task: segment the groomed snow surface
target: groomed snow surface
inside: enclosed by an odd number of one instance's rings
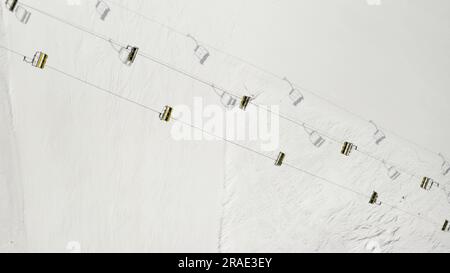
[[[23,0],[27,4],[125,44],[138,45],[140,50],[183,70],[245,95],[246,89],[265,91],[254,102],[263,105],[277,105],[285,116],[304,121],[338,138],[352,141],[371,154],[397,164],[412,173],[431,176],[441,183],[441,188],[428,191],[419,189],[420,179],[404,173],[395,181],[390,180],[384,164],[357,152],[348,157],[340,155],[340,146],[329,139],[320,147],[313,146],[302,128],[284,119],[279,120],[279,148],[262,153],[274,158],[283,150],[287,155],[286,160],[292,165],[369,196],[376,190],[387,205],[371,206],[367,198],[286,166],[275,167],[273,161],[219,140],[173,140],[172,123],[162,123],[156,114],[101,92],[92,87],[48,69],[40,70],[26,64],[16,55],[0,51],[0,251],[5,252],[301,252],[450,252],[450,235],[440,230],[450,213],[448,176],[442,175],[440,158],[391,135],[380,145],[375,144],[371,125],[311,96],[297,107],[292,104],[286,82],[274,80],[256,69],[228,56],[215,51],[203,66],[193,55],[193,41],[109,3],[112,11],[103,22],[95,10],[96,1]],[[200,97],[204,105],[221,105],[214,89],[138,56],[131,68],[122,64],[112,46],[104,41],[34,11],[28,24],[21,24],[2,4],[0,44],[29,56],[39,49],[49,54],[48,64],[72,75],[159,110],[165,105],[185,105],[192,107]],[[203,1],[117,1],[116,2],[177,27],[211,38],[216,45],[225,44],[233,34],[235,8],[222,2],[220,7],[226,16],[216,18],[210,13],[211,28],[189,18],[189,11],[202,9]],[[241,144],[261,151],[262,141],[241,140]],[[249,113],[256,107],[250,104]]]

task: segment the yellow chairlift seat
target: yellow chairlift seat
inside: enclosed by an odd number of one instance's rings
[[[245,111],[250,102],[252,98],[249,96],[243,96],[240,103],[240,109],[244,110]]]
[[[171,118],[173,110],[173,108],[169,106],[165,106],[162,112],[160,113],[159,117],[161,121],[169,122]]]
[[[284,160],[286,155],[284,154],[286,153],[280,152],[275,162],[275,166],[282,166]]]
[[[438,188],[439,187],[439,183],[435,182],[433,179],[426,177],[425,176],[422,180],[420,187],[425,190],[426,190],[430,191],[435,184]]]
[[[31,60],[26,57],[24,57],[24,61],[31,64],[33,66],[42,69],[44,69],[47,61],[48,59],[48,55],[45,53],[39,51],[37,52],[36,52]]]
[[[18,0],[6,0],[5,4],[8,9],[10,12],[14,12],[15,9],[18,3]]]
[[[21,23],[26,24],[27,24],[31,16],[31,12],[30,12],[24,8],[20,6],[18,6],[15,12],[16,19],[17,18]]]
[[[33,60],[32,65],[38,68],[43,69],[44,69],[46,63],[48,59],[48,55],[42,52],[37,52],[34,57]]]
[[[357,146],[352,143],[348,142],[344,142],[343,147],[342,145],[341,153],[346,156],[349,156],[353,150],[357,150]]]

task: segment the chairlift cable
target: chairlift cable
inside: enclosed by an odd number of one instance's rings
[[[198,42],[215,51],[235,59],[253,68],[278,80],[283,81],[285,78],[269,70],[248,61],[240,57],[225,51],[206,42],[198,39],[197,38]],[[145,15],[139,12],[120,4],[115,1],[109,0],[102,0],[112,4],[126,11],[141,17],[141,18],[168,30],[181,36],[186,37],[191,34],[189,34],[181,31],[167,24],[162,23],[155,19]],[[341,110],[365,122],[369,122],[369,120],[361,115],[354,112],[334,102],[330,99],[297,83],[291,82],[293,86],[312,95]],[[379,126],[379,128],[386,132],[388,132],[405,141],[429,153],[434,155],[438,154],[438,153],[426,147],[396,133],[383,127]]]
[[[161,60],[140,51],[136,54],[155,63],[187,77],[198,82],[210,87],[226,93],[235,98],[240,99],[240,96],[222,87],[221,87],[214,83],[203,79],[196,76],[179,68],[177,68]],[[74,28],[91,35],[104,41],[122,47],[126,46],[112,39],[102,35],[86,29],[82,27],[66,21],[53,15],[39,9],[26,4],[21,3],[22,5],[35,11]],[[292,123],[294,123],[300,126],[304,125],[308,128],[316,131],[330,139],[336,142],[341,144],[344,142],[328,135],[320,129],[318,129],[311,125],[305,122],[299,121],[277,113],[271,112],[273,114]],[[267,111],[268,109],[251,101],[250,103]]]
[[[146,105],[134,100],[116,93],[108,89],[99,86],[93,83],[68,73],[51,65],[46,65],[47,68],[59,74],[80,82],[106,94],[127,102],[146,110],[159,115],[161,112],[152,107]],[[200,131],[211,136],[242,149],[253,153],[264,158],[274,161],[274,158],[256,150],[228,139],[225,137],[218,136],[208,131],[187,122],[185,122],[177,118],[172,118],[174,121]],[[342,185],[331,180],[303,169],[287,162],[283,164],[292,169],[307,175],[318,179],[326,183],[347,191],[351,192],[359,196],[367,198],[370,196],[353,189],[344,185]],[[383,201],[381,204],[397,210],[401,212],[422,220],[436,227],[437,223],[433,220],[418,213],[414,213],[400,208],[399,207]],[[0,48],[22,57],[27,55],[25,55],[1,45],[0,44]]]
[[[161,60],[140,51],[136,54],[138,55],[168,69],[178,73],[198,82],[226,93],[235,98],[240,99],[240,97],[226,89],[192,74],[181,69],[173,66]],[[89,30],[81,26],[69,22],[42,10],[21,2],[21,5],[42,14],[59,22],[65,24],[85,33],[102,40],[110,44],[113,44],[122,47],[126,46],[118,42],[105,36]],[[308,123],[299,121],[280,113],[276,113],[269,109],[252,101],[249,102],[249,103],[272,114],[277,116],[282,119],[295,124],[315,131],[332,141],[338,144],[343,144],[344,142],[320,129],[318,129]],[[385,162],[396,167],[400,164],[395,164],[383,159],[378,158],[366,152],[359,150],[355,150],[358,152],[381,163]],[[405,173],[419,178],[419,176],[408,171],[402,171]]]

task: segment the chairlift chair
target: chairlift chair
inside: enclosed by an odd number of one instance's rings
[[[370,121],[369,121],[375,128],[376,130],[373,136],[377,145],[380,145],[382,141],[384,141],[386,139],[386,135],[381,131],[375,123],[376,122]]]
[[[236,106],[237,100],[236,98],[225,92],[224,92],[222,96],[221,97],[221,103],[227,108],[234,108]]]
[[[284,160],[286,155],[284,154],[286,153],[280,152],[275,162],[275,166],[282,166]]]
[[[450,224],[448,220],[445,220],[442,228],[442,231],[447,232],[449,232],[450,230]]]
[[[209,51],[207,49],[200,45],[199,46],[198,44],[194,50],[195,55],[196,55],[199,60],[200,64],[203,65],[209,57],[210,55]]]
[[[310,140],[313,145],[317,147],[321,147],[325,142],[326,141],[320,134],[315,131],[310,134]]]
[[[319,148],[324,144],[326,140],[316,131],[314,130],[310,130],[307,128],[306,127],[304,123],[303,126],[303,127],[305,131],[308,135],[310,141],[314,146]]]
[[[383,161],[382,159],[382,163],[385,168],[386,168],[388,177],[392,180],[395,180],[401,176],[401,174],[397,169],[395,166],[388,166],[384,159]]]
[[[26,57],[24,57],[24,61],[31,64],[33,66],[40,69],[44,69],[47,61],[48,59],[48,55],[42,52],[38,51],[39,52],[36,52],[31,60]]]
[[[247,107],[252,99],[252,97],[248,96],[243,96],[240,103],[240,109],[241,109],[245,111]]]
[[[31,12],[30,12],[24,8],[20,6],[18,6],[15,13],[16,18],[22,23],[25,24],[27,24],[31,16]]]
[[[10,12],[14,12],[15,9],[18,3],[18,0],[6,0],[5,4],[8,9]]]
[[[381,202],[378,201],[378,197],[379,197],[377,192],[374,191],[372,195],[371,196],[370,201],[369,199],[369,204],[376,205],[381,205]]]
[[[349,156],[353,150],[357,150],[357,146],[352,143],[348,142],[344,142],[343,147],[342,145],[341,153],[346,156]]]
[[[401,174],[396,168],[392,166],[393,167],[388,168],[387,173],[388,171],[388,175],[390,179],[395,180],[401,176]]]
[[[119,57],[122,62],[123,63],[128,66],[131,66],[134,62],[138,54],[139,48],[128,45],[127,47],[121,47],[121,49],[119,51]]]
[[[439,153],[439,156],[442,158],[443,162],[441,166],[442,171],[442,175],[446,176],[447,175],[450,173],[450,164],[443,155]]]
[[[237,102],[237,100],[235,97],[223,90],[220,90],[215,87],[215,85],[211,85],[212,88],[216,94],[220,97],[220,101],[222,105],[226,108],[230,109],[235,107]]]
[[[103,1],[99,0],[96,5],[96,9],[98,14],[100,15],[100,19],[103,21],[104,21],[110,12],[111,10],[109,6]]]
[[[15,13],[15,16],[21,23],[26,24],[27,24],[31,16],[31,12],[30,12],[26,9],[23,7],[19,5],[19,1],[17,0],[6,0],[5,3],[5,5],[10,12]]]
[[[198,41],[191,35],[189,34],[186,36],[194,41],[196,45],[194,49],[194,54],[198,59],[201,65],[203,65],[210,56],[210,54],[208,50],[203,46],[198,43]]]
[[[173,108],[169,106],[165,106],[163,110],[160,114],[159,117],[161,121],[169,122],[170,121],[173,110]]]
[[[443,169],[442,170],[442,174],[445,176],[449,174],[450,172],[450,163],[447,162]]]
[[[293,105],[296,106],[298,106],[304,99],[304,97],[302,93],[296,89],[294,85],[285,77],[284,80],[285,81],[290,85],[291,89],[290,93],[289,94],[290,99],[293,101]]]

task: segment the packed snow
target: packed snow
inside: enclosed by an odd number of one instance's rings
[[[437,103],[435,109],[419,109],[412,98],[399,117],[389,119],[399,107],[379,106],[381,122],[372,124],[345,111],[302,89],[222,51],[226,50],[271,67],[292,76],[294,82],[315,71],[308,85],[316,83],[320,91],[335,83],[339,97],[351,96],[366,74],[357,67],[346,70],[362,73],[347,94],[343,84],[359,76],[350,74],[345,81],[333,76],[329,83],[312,58],[327,50],[340,50],[318,33],[316,49],[313,34],[327,27],[327,23],[311,24],[303,49],[312,52],[295,54],[295,48],[279,46],[276,38],[285,33],[297,43],[303,39],[299,22],[318,21],[310,17],[273,20],[258,28],[256,23],[272,11],[273,19],[280,18],[289,6],[303,14],[320,8],[311,1],[298,1],[142,0],[105,0],[96,8],[97,0],[25,0],[19,2],[118,42],[132,46],[184,72],[217,85],[217,89],[140,56],[130,67],[121,62],[117,46],[34,10],[25,25],[1,3],[0,44],[28,56],[40,50],[49,55],[47,64],[75,77],[68,77],[52,69],[38,69],[22,61],[19,56],[0,50],[0,252],[11,252],[450,252],[450,233],[441,230],[445,220],[450,218],[450,179],[438,154],[410,143],[376,125],[393,124],[410,112],[432,122],[412,141],[420,143],[431,135],[435,141],[431,151],[443,146],[442,154],[450,155],[445,137],[450,131],[448,124],[438,125],[436,119],[448,122],[449,110],[443,106],[449,101],[448,81],[440,80],[434,86],[437,90],[426,104]],[[221,119],[232,116],[251,124],[253,114],[258,112],[255,104],[270,108],[285,119],[260,110],[258,118],[263,117],[256,139],[238,138],[236,142],[260,153],[255,153],[175,122],[163,123],[154,112],[102,92],[82,81],[91,83],[159,111],[167,104],[186,111],[177,118],[210,130],[211,112],[223,111]],[[345,24],[358,19],[366,23],[355,10],[384,9],[390,14],[396,6],[373,6],[364,1],[353,4],[327,1],[327,15],[342,19],[342,37],[352,34]],[[255,95],[246,112],[225,105],[219,89],[233,90],[237,96]],[[358,144],[358,149],[347,158],[340,153],[341,145],[327,136]],[[367,115],[372,115],[378,101],[367,94],[368,98],[351,110],[362,111],[367,105]],[[441,184],[427,191],[420,188],[421,179],[410,174],[431,177]],[[397,127],[401,134],[420,129],[420,125],[409,120]],[[287,164],[278,167],[270,160],[285,151]],[[398,103],[403,93],[393,94],[379,93],[379,100],[391,98]],[[373,191],[379,192],[381,206],[368,204]],[[349,66],[357,62],[362,50],[349,61]],[[384,164],[364,154],[387,160]],[[401,89],[400,80],[388,79]],[[307,129],[291,120],[306,122]],[[277,56],[292,57],[285,63]],[[321,129],[322,135],[307,126]],[[411,70],[398,78],[411,76]],[[401,8],[410,7],[403,0]],[[416,14],[417,5],[409,8]]]

